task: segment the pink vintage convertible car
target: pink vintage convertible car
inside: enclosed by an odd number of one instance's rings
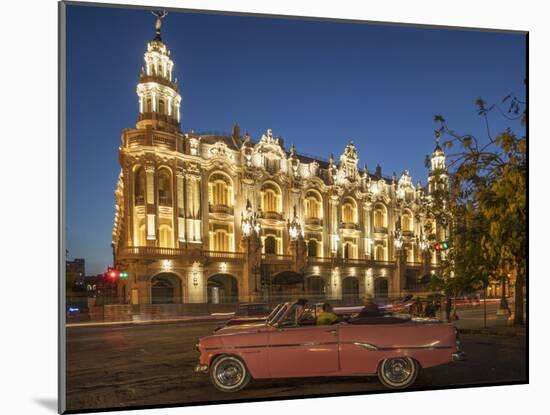
[[[417,377],[420,369],[449,363],[464,358],[455,326],[432,321],[421,322],[389,315],[382,315],[328,325],[315,325],[303,319],[304,306],[299,302],[283,304],[275,315],[263,322],[224,327],[212,335],[201,338],[196,346],[200,354],[199,362],[195,368],[195,373],[209,373],[213,385],[223,392],[233,392],[244,388],[252,378],[262,379],[331,376],[376,376],[388,388],[401,389],[412,385]]]

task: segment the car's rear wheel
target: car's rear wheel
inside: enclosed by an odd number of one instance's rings
[[[409,357],[397,357],[395,358],[388,358],[381,362],[378,369],[378,377],[381,383],[385,386],[392,389],[403,389],[408,387],[414,383],[419,373],[420,367],[416,361]]]
[[[248,384],[251,378],[250,374],[246,366],[242,360],[235,356],[220,356],[213,361],[210,372],[210,377],[214,386],[221,391],[226,392],[234,392],[242,389]]]

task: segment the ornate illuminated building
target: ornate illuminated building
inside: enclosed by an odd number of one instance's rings
[[[359,155],[351,141],[337,160],[332,156],[327,160],[301,155],[292,144],[289,148],[269,129],[256,141],[235,124],[231,135],[203,135],[192,132],[183,133],[180,126],[181,97],[170,52],[160,35],[161,18],[158,17],[156,37],[148,43],[137,87],[140,114],[135,128],[123,130],[119,156],[121,169],[116,190],[116,211],[113,232],[115,265],[130,276],[120,280],[120,300],[134,304],[167,303],[217,303],[241,301],[275,301],[280,298],[304,297],[352,303],[366,296],[384,299],[422,290],[441,256],[432,250],[430,241],[445,239],[444,229],[437,229],[427,213],[434,172],[445,173],[445,156],[438,144],[432,155],[428,189],[414,183],[406,170],[400,177],[383,177],[380,166],[371,174],[365,166],[359,170]]]

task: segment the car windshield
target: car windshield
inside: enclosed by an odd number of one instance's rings
[[[282,303],[278,304],[271,310],[271,311],[267,317],[266,320],[269,321],[273,318],[284,304]]]
[[[289,305],[288,303],[282,303],[278,305],[277,305],[273,311],[270,315],[267,320],[268,324],[273,325],[277,323],[280,318],[284,315]]]
[[[304,312],[304,304],[294,303],[293,304],[289,304],[284,308],[285,312],[282,314],[280,314],[278,320],[274,322],[280,326],[290,327],[294,327],[299,325],[301,317]]]

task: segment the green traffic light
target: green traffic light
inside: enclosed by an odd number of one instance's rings
[[[449,244],[448,241],[443,241],[442,244],[442,248],[446,250],[447,249],[449,248]]]

